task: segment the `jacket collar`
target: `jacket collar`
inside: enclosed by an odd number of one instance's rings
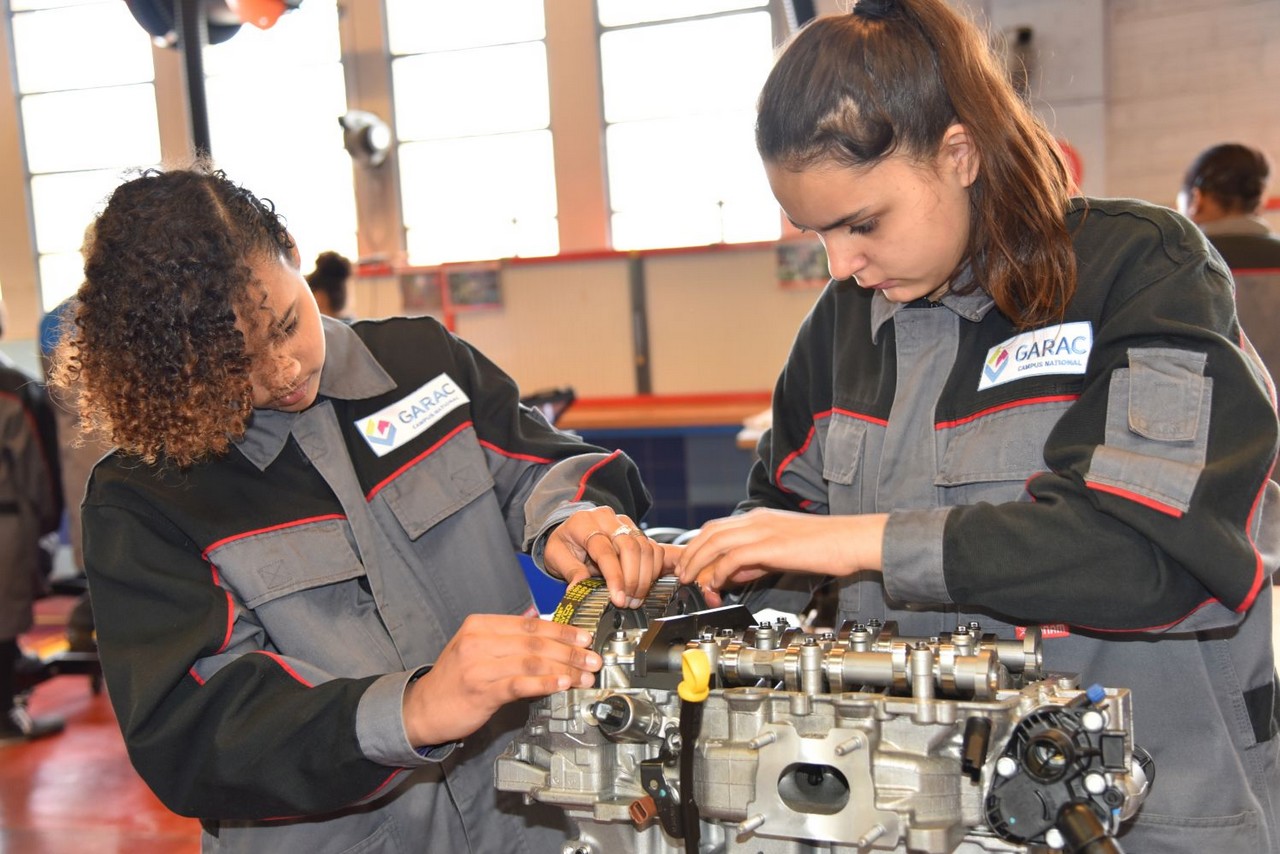
[[[237,448],[260,470],[264,470],[279,456],[297,419],[309,417],[330,398],[356,400],[371,398],[393,390],[395,383],[364,343],[347,323],[322,316],[326,347],[316,404],[304,412],[292,413],[275,410],[254,409],[244,437],[237,442]]]
[[[1201,230],[1208,236],[1247,235],[1265,235],[1270,234],[1271,230],[1266,220],[1260,217],[1251,215],[1233,215],[1220,219],[1200,224]]]
[[[962,318],[974,322],[980,322],[994,306],[994,300],[980,287],[967,294],[958,294],[951,290],[947,291],[938,302]],[[895,316],[897,312],[908,305],[890,301],[879,291],[873,294],[870,316],[872,341],[877,341],[881,328]],[[971,270],[967,265],[956,277],[955,287],[962,288],[972,280]]]

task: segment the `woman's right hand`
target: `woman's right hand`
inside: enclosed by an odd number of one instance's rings
[[[404,727],[414,748],[458,741],[480,729],[499,708],[517,699],[539,697],[574,687],[589,687],[602,664],[600,656],[589,648],[592,634],[577,628],[532,617],[500,615],[470,615],[443,650],[431,670],[406,688],[403,707]]]
[[[880,571],[882,558],[881,545],[887,520],[887,514],[841,515],[834,516],[761,508],[709,522],[687,544],[678,561],[677,574],[682,584],[695,584],[701,588],[711,606],[719,605],[721,589],[754,580],[772,572],[797,572],[842,576],[865,570]]]
[[[557,575],[570,586],[588,577],[597,576],[605,580],[613,604],[619,608],[639,608],[652,585],[660,576],[673,574],[682,547],[659,543],[650,539],[628,516],[618,514],[606,505],[573,513],[566,521],[555,528],[547,539],[544,555],[544,563],[549,574]]]

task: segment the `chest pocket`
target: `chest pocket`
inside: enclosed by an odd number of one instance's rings
[[[934,485],[948,490],[945,504],[1015,500],[1022,495],[1025,480],[1046,468],[1043,455],[1044,444],[1050,432],[1071,405],[1071,400],[1020,405],[986,415],[969,422],[937,431],[940,461]]]
[[[373,597],[361,582],[366,573],[349,538],[346,519],[325,519],[287,526],[236,539],[213,550],[209,556],[223,584],[252,612],[264,631],[271,647],[285,654],[300,656],[338,675],[360,675],[381,670],[400,661],[378,616]],[[325,632],[315,632],[318,625],[325,626]]]
[[[346,524],[343,519],[328,519],[289,526],[237,539],[214,550],[208,555],[224,582],[230,586],[248,608],[255,609],[277,598],[306,589],[356,578],[364,574],[362,566],[345,534]]]
[[[863,512],[862,492],[865,475],[868,435],[868,422],[836,412],[831,415],[823,443],[823,479],[827,482],[829,512],[834,515],[855,514]]]
[[[378,494],[383,498],[410,538],[416,540],[444,519],[493,489],[494,482],[472,428],[462,431],[438,449],[420,458],[385,484]]]

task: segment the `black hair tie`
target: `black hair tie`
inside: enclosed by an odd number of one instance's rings
[[[898,0],[857,0],[851,13],[867,20],[884,20],[895,16],[901,9]]]

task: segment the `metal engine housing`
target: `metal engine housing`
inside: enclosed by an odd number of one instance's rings
[[[999,640],[972,623],[942,637],[900,638],[892,624],[846,624],[837,632],[809,633],[782,623],[760,623],[741,605],[707,610],[696,592],[662,579],[643,609],[626,613],[612,609],[600,584],[570,590],[556,619],[592,628],[605,663],[594,687],[557,693],[535,703],[525,730],[500,757],[494,770],[497,788],[564,809],[579,830],[562,854],[676,854],[908,851],[949,854],[964,841],[993,852],[1047,849],[1120,851],[1111,837],[1141,804],[1153,774],[1149,759],[1133,745],[1130,695],[1121,688],[1080,688],[1075,676],[1042,674],[1039,637],[1033,629],[1022,641]],[[684,702],[678,692],[685,652],[696,649],[710,665],[710,691],[703,702]]]

